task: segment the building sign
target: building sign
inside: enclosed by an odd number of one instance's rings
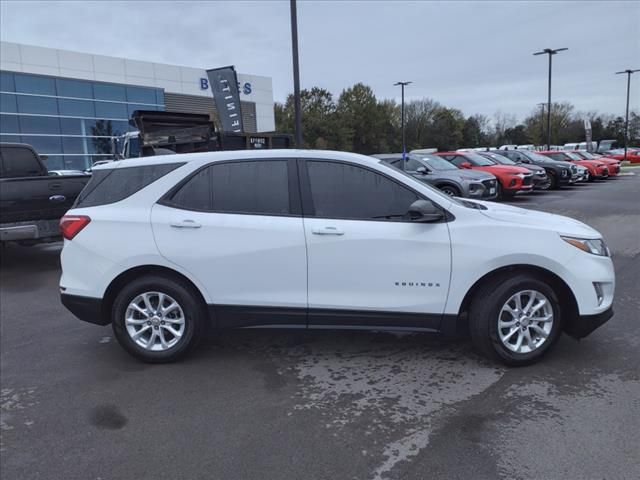
[[[237,81],[238,89],[242,94],[247,95],[252,94],[252,86],[250,82],[245,82],[242,84]],[[209,79],[204,77],[200,79],[200,90],[209,90]]]
[[[216,69],[207,70],[208,79],[213,95],[216,107],[223,131],[232,132],[244,132],[243,127],[239,94],[239,90],[236,72],[233,66],[229,66]]]

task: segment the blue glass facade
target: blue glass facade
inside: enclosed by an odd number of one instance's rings
[[[49,169],[85,169],[95,161],[111,158],[110,138],[134,129],[127,123],[134,110],[165,110],[164,89],[80,80],[4,71],[0,74],[0,141],[26,143],[32,145],[38,153],[49,156],[46,164]]]

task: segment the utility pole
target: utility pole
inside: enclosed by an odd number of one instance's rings
[[[393,85],[396,86],[401,86],[401,118],[402,152],[402,170],[406,170],[405,166],[406,162],[406,155],[405,132],[405,117],[404,108],[405,104],[404,95],[405,86],[406,86],[414,82],[408,81],[403,82],[398,82]]]
[[[552,49],[547,48],[542,51],[532,54],[535,56],[544,54],[548,54],[549,58],[548,63],[548,95],[547,118],[547,149],[550,150],[551,138],[551,91],[552,69],[552,56],[557,54],[559,52],[568,50],[568,48]]]
[[[640,69],[632,70],[628,69],[624,71],[616,72],[616,74],[627,74],[627,86],[626,109],[625,119],[624,142],[624,159],[627,160],[628,136],[629,109],[630,93],[630,82],[631,74],[635,73],[640,71]]]
[[[301,113],[300,85],[299,74],[298,38],[297,29],[297,11],[296,0],[290,0],[291,29],[292,41],[293,70],[294,82],[294,96],[295,122],[296,148],[302,148],[302,136]]]

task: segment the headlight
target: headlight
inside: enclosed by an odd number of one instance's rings
[[[603,239],[583,239],[571,237],[561,236],[562,239],[566,242],[588,253],[601,256],[609,256],[610,253]]]
[[[522,179],[526,177],[526,174],[522,173],[512,173],[510,174],[516,177],[518,177]]]

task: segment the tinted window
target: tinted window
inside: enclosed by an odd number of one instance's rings
[[[156,93],[155,89],[151,88],[135,87],[129,86],[126,87],[127,101],[130,102],[140,103],[155,104],[157,100],[156,97]]]
[[[123,119],[128,119],[127,105],[122,103],[100,102],[95,102],[95,107],[96,117],[102,118]]]
[[[41,173],[41,167],[37,159],[32,151],[26,148],[14,147],[0,147],[0,155],[2,158],[2,171],[1,173],[3,177],[15,177],[28,176]]]
[[[17,102],[18,112],[22,113],[41,114],[47,114],[58,115],[57,100],[54,98],[34,96],[17,95]]]
[[[170,201],[177,206],[190,210],[207,211],[212,210],[211,179],[211,166],[202,170],[195,175],[176,192]]]
[[[410,205],[418,199],[417,195],[408,189],[382,175],[358,166],[333,162],[317,161],[307,161],[311,192],[316,216],[321,217],[355,219],[401,219],[406,213]]]
[[[78,80],[62,79],[56,79],[57,92],[59,96],[68,97],[72,97],[92,99],[93,97],[92,83]]]
[[[19,119],[21,133],[26,134],[60,134],[60,127],[58,118],[54,117],[32,116],[20,116]]]
[[[23,135],[21,138],[23,143],[30,145],[40,154],[51,154],[62,153],[61,138],[54,136],[34,136]]]
[[[445,156],[444,158],[448,160],[452,163],[458,167],[462,168],[461,164],[467,161],[469,161],[463,157],[459,156]]]
[[[18,116],[14,115],[8,115],[2,114],[0,117],[0,132],[5,133],[19,133],[18,122]]]
[[[55,83],[53,78],[22,74],[15,73],[15,88],[16,92],[49,95],[56,95]]]
[[[93,86],[94,94],[96,99],[118,101],[126,101],[125,87],[116,85],[95,83]]]
[[[16,100],[15,95],[11,94],[0,94],[0,111],[12,113],[17,112]]]
[[[14,74],[6,72],[0,72],[0,91],[11,92],[15,91]]]
[[[260,161],[234,162],[211,165],[195,176],[172,197],[171,203],[183,208],[230,213],[285,215],[290,214],[287,163],[284,159],[274,161]],[[207,188],[207,176],[209,185]]]
[[[58,99],[58,106],[60,115],[83,117],[95,117],[95,113],[93,101],[85,100]]]
[[[78,197],[74,206],[78,208],[102,205],[118,202],[130,196],[183,164],[183,163],[152,165],[101,170],[94,171],[91,179]]]
[[[411,157],[407,160],[406,165],[406,169],[409,171],[416,171],[420,166],[425,167],[418,160],[412,157]]]

